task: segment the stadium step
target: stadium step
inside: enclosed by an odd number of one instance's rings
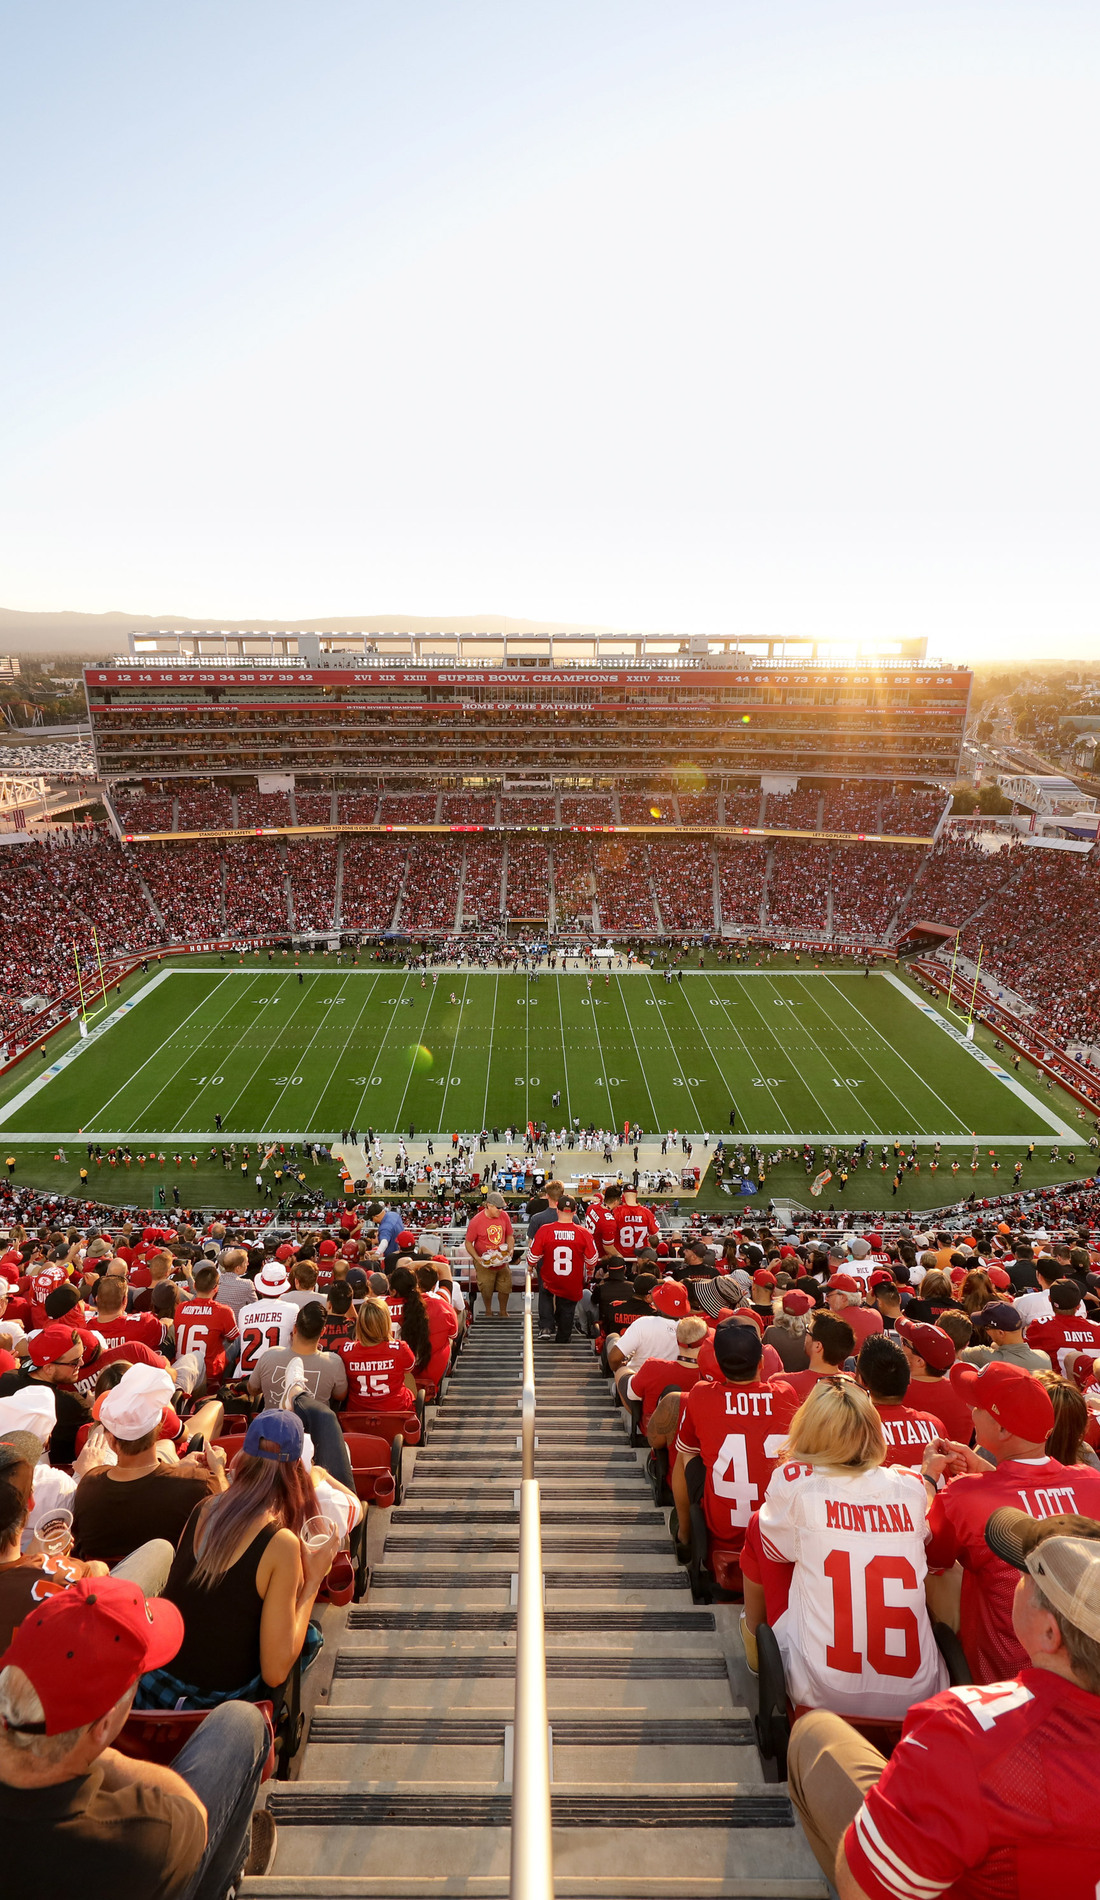
[[[280,1829],[274,1870],[243,1885],[250,1900],[422,1900],[444,1892],[500,1900],[508,1893],[518,1545],[520,1322],[518,1313],[503,1324],[475,1323],[423,1449],[413,1456],[405,1501],[391,1513],[384,1552],[364,1601],[347,1609],[328,1684],[316,1703],[296,1781],[268,1786],[265,1799]],[[721,1610],[697,1606],[674,1559],[663,1513],[653,1507],[639,1452],[629,1448],[587,1341],[537,1352],[537,1474],[541,1482],[547,1693],[552,1736],[555,1885],[561,1900],[766,1900],[823,1900],[826,1894],[782,1786],[764,1782]]]

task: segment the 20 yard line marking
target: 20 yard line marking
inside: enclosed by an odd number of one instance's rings
[[[327,1029],[329,1019],[326,1015],[319,1020],[313,1036],[295,1060],[294,1068],[302,1067],[304,1076],[305,1062],[323,1028]],[[350,979],[350,974],[344,979],[337,993],[326,1006],[326,1010],[336,1006],[343,998],[347,990],[347,984]],[[274,1118],[274,1110],[278,1106],[290,1085],[288,1081],[277,1096],[267,1112],[265,1119],[271,1122]],[[305,984],[301,985],[304,1000]]]

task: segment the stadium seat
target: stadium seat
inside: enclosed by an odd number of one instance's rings
[[[659,1508],[670,1506],[673,1501],[670,1479],[670,1468],[669,1451],[665,1445],[654,1451],[650,1451],[646,1461],[646,1475],[649,1482],[655,1505]]]
[[[404,1438],[397,1432],[390,1443],[382,1436],[354,1432],[345,1434],[357,1495],[365,1503],[375,1502],[382,1508],[403,1502],[403,1458]]]
[[[131,1711],[114,1742],[119,1752],[131,1759],[169,1766],[211,1711],[206,1710],[190,1711],[173,1710],[169,1711]],[[263,1701],[254,1705],[260,1710],[269,1733],[269,1747],[261,1778],[263,1782],[271,1778],[276,1769],[276,1739],[273,1702]]]

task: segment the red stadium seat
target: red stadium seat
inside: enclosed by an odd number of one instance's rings
[[[119,1752],[131,1759],[169,1766],[211,1711],[131,1711],[114,1743]],[[262,1701],[255,1705],[263,1716],[269,1735],[269,1747],[261,1778],[264,1782],[272,1777],[276,1764],[276,1742],[272,1701]]]

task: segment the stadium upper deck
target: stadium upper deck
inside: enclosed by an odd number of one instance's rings
[[[599,639],[557,635],[536,639],[392,636],[362,638],[303,636],[149,635],[129,657],[84,669],[97,768],[105,779],[286,774],[327,785],[438,789],[724,791],[766,775],[901,782],[951,778],[958,770],[971,682],[968,670],[930,666],[913,654],[840,665],[801,655],[751,654],[702,642],[634,641],[630,652],[609,653]]]

